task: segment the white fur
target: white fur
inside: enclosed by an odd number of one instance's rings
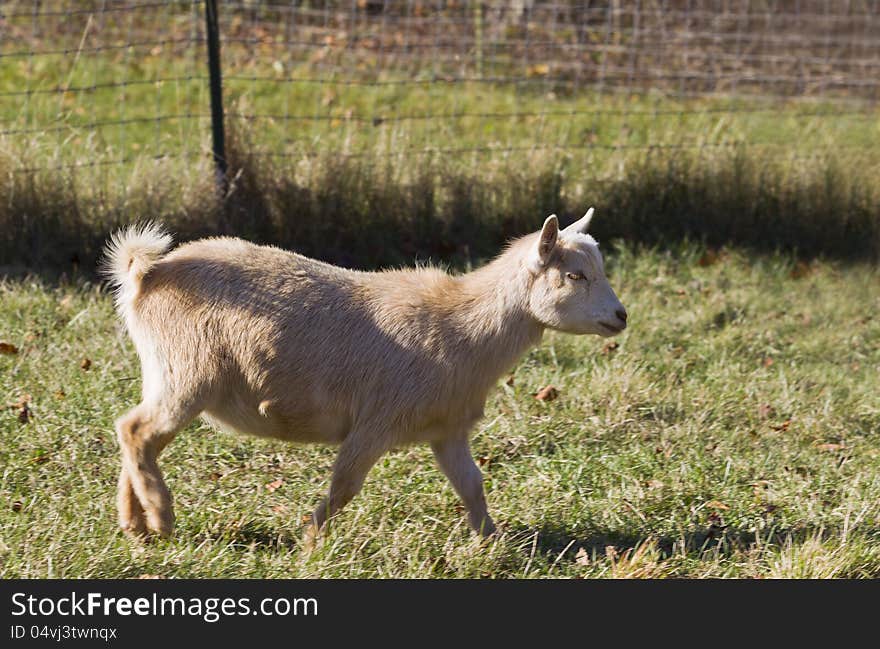
[[[157,225],[133,226],[111,238],[106,269],[117,291],[117,305],[140,356],[143,375],[143,401],[116,423],[124,460],[117,493],[122,528],[139,535],[148,529],[170,534],[173,519],[170,495],[157,464],[158,455],[184,425],[200,414],[222,427],[262,436],[340,445],[329,493],[313,514],[311,534],[358,492],[370,467],[388,449],[405,443],[430,442],[439,464],[466,505],[471,526],[485,534],[495,529],[486,509],[481,477],[468,448],[468,432],[480,417],[490,388],[549,327],[568,332],[612,335],[625,328],[625,312],[607,282],[596,242],[577,228],[559,232],[556,216],[548,218],[542,231],[517,240],[495,260],[473,272],[455,277],[432,267],[371,273],[343,269],[275,248],[257,246],[238,239],[214,238],[187,244],[165,255],[171,238]]]

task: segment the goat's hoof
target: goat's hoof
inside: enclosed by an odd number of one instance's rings
[[[317,546],[320,539],[320,530],[314,523],[310,523],[305,526],[302,537],[303,551],[310,554]]]
[[[172,514],[161,515],[157,514],[153,515],[148,514],[147,519],[147,525],[149,532],[160,538],[167,538],[171,536],[174,524],[174,518]]]
[[[171,537],[173,530],[173,526],[157,526],[155,527],[151,526],[149,530],[151,536],[153,536],[157,538],[164,539]]]
[[[145,522],[142,518],[137,518],[118,522],[121,529],[127,538],[134,540],[143,540],[147,535],[147,530]]]
[[[491,519],[487,518],[479,522],[479,524],[472,520],[472,528],[482,539],[487,540],[493,538],[497,535],[497,528]]]

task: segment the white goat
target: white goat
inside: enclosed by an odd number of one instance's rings
[[[541,231],[516,240],[494,261],[472,272],[454,277],[433,267],[368,273],[344,269],[272,247],[259,246],[235,238],[214,238],[188,243],[167,254],[172,238],[155,224],[128,227],[112,236],[106,251],[106,270],[117,290],[116,302],[140,357],[143,379],[142,402],[116,422],[123,462],[118,487],[119,523],[128,534],[170,534],[174,522],[171,497],[156,460],[162,450],[184,426],[200,414],[219,427],[290,441],[340,444],[328,495],[315,510],[306,532],[310,537],[360,490],[369,469],[390,448],[407,443],[429,442],[440,466],[466,506],[471,527],[486,536],[496,529],[487,512],[480,472],[469,451],[468,432],[481,416],[489,389],[548,328],[576,334],[614,335],[625,329],[627,314],[607,281],[597,243],[586,233],[593,209],[560,233],[556,215],[547,218]]]

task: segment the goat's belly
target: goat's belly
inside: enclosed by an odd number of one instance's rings
[[[202,417],[217,428],[263,437],[275,438],[294,442],[336,444],[341,443],[347,435],[350,427],[344,418],[330,413],[305,410],[290,411],[281,409],[271,402],[264,402],[249,404],[239,402],[218,405],[204,412]]]

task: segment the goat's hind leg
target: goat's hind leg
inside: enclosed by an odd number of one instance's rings
[[[362,427],[349,434],[341,446],[335,461],[329,492],[314,511],[312,518],[305,530],[304,539],[307,548],[313,545],[322,527],[360,491],[368,472],[380,457],[388,450],[389,446],[380,428]]]
[[[145,513],[135,493],[127,469],[123,466],[120,471],[118,484],[117,499],[118,519],[120,528],[129,536],[138,537],[145,535],[147,531]]]
[[[160,453],[182,428],[198,414],[199,410],[192,407],[184,408],[143,402],[137,406],[117,421],[116,428],[122,454],[122,470],[120,475],[118,498],[120,523],[126,531],[141,535],[146,527],[162,536],[167,536],[171,533],[174,520],[171,495],[157,462]]]

